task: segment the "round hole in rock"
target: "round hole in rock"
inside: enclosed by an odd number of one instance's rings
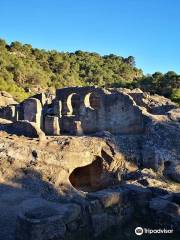
[[[103,185],[100,180],[103,169],[102,159],[100,157],[96,157],[96,160],[94,161],[90,164],[83,167],[79,167],[73,170],[73,171],[69,177],[69,179],[71,183],[73,186],[74,187],[79,190],[88,192],[95,191],[96,191],[103,188]]]

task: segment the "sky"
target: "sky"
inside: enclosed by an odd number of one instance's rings
[[[73,52],[77,50],[81,50],[100,53],[102,55],[106,55],[112,53],[125,57],[134,56],[136,60],[136,66],[144,71],[144,73],[152,73],[156,71],[160,71],[164,73],[168,71],[174,71],[180,74],[180,0],[0,0],[0,38],[4,39],[9,43],[13,41],[18,41],[30,44],[34,47],[43,49]]]

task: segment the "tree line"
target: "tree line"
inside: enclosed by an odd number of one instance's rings
[[[180,76],[174,72],[170,71],[165,74],[158,72],[151,75],[144,75],[141,69],[136,68],[134,56],[130,56],[126,58],[112,54],[102,56],[96,53],[85,52],[80,50],[72,53],[68,52],[46,51],[42,49],[33,48],[30,44],[23,44],[17,41],[7,45],[6,40],[0,39],[0,90],[9,91],[16,99],[20,101],[32,94],[34,88],[49,89],[53,91],[53,89],[69,86],[86,86],[95,85],[103,87],[123,87],[134,88],[138,87],[153,94],[155,93],[166,96],[176,102],[180,103]],[[31,94],[26,90],[31,88]]]

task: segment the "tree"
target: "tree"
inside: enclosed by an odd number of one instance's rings
[[[20,42],[16,41],[14,43],[13,41],[10,45],[10,50],[12,51],[21,52],[23,48],[23,46]]]
[[[133,56],[129,56],[129,57],[124,59],[124,62],[131,66],[131,67],[135,67],[135,58]]]
[[[170,71],[164,74],[157,72],[151,75],[143,75],[142,70],[135,67],[135,60],[133,56],[130,56],[126,58],[112,54],[102,56],[96,53],[85,52],[80,50],[73,53],[52,51],[46,51],[42,49],[33,48],[30,44],[23,44],[17,41],[12,42],[9,46],[4,40],[0,39],[0,86],[4,89],[9,89],[16,97],[21,99],[25,96],[24,91],[25,87],[33,88],[36,86],[46,89],[76,85],[81,86],[94,85],[110,87],[126,87],[130,88],[139,87],[148,92],[161,94],[171,98],[175,101],[179,101],[180,75],[178,75],[174,72]]]
[[[2,39],[0,39],[0,48],[1,50],[6,48],[6,41]]]

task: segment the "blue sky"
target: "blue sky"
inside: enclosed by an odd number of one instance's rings
[[[0,0],[0,37],[9,42],[17,40],[24,43],[30,43],[35,47],[47,49],[55,49],[61,51],[70,51],[81,50],[97,52],[103,55],[112,53],[126,57],[130,55],[136,57],[136,66],[142,68],[145,73],[152,73],[156,71],[166,72],[172,70],[180,74],[180,0],[28,0]]]

